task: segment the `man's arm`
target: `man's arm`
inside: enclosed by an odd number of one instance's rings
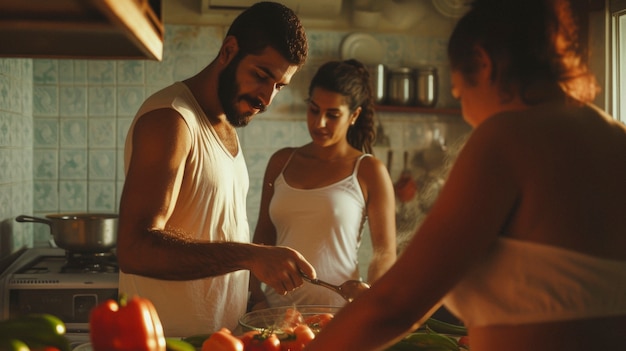
[[[172,109],[159,109],[151,112],[137,121],[132,137],[133,150],[120,204],[117,252],[120,269],[125,273],[142,275],[159,279],[188,280],[220,275],[245,268],[279,292],[289,291],[302,284],[300,270],[314,273],[313,267],[298,253],[291,249],[280,247],[267,247],[244,243],[197,241],[185,233],[166,230],[165,225],[172,212],[182,180],[185,161],[190,149],[191,137],[183,118]]]

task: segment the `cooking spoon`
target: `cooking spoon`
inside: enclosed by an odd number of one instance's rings
[[[313,279],[309,277],[302,273],[303,279],[313,284],[322,286],[334,291],[343,297],[346,301],[350,302],[365,290],[369,289],[369,285],[361,281],[357,280],[349,280],[345,282],[338,286],[326,282],[318,279]]]

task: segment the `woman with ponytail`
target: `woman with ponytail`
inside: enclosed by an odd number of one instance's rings
[[[253,240],[255,244],[286,246],[296,249],[314,266],[319,279],[338,285],[347,280],[365,278],[371,284],[392,265],[396,258],[395,203],[392,182],[384,164],[371,154],[375,134],[373,102],[368,70],[363,64],[355,60],[327,62],[320,67],[310,83],[307,105],[307,126],[312,140],[306,145],[281,149],[272,156],[265,172],[259,217]],[[280,295],[271,289],[263,291],[259,281],[251,280],[251,303],[255,308],[302,305],[323,305],[342,306],[345,302],[339,295],[323,287],[307,284],[285,295]],[[367,274],[359,272],[357,254],[365,223],[369,226],[373,251]]]

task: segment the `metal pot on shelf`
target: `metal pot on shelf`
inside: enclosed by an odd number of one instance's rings
[[[399,68],[390,69],[388,77],[388,98],[387,96],[388,103],[392,105],[409,106],[413,105],[415,92],[415,82],[413,78],[413,73],[411,68],[407,67],[399,67]]]
[[[18,222],[29,223],[41,223],[49,225],[56,246],[71,252],[80,253],[98,253],[110,251],[116,246],[117,238],[118,214],[94,213],[67,213],[65,214],[51,214],[47,215],[43,218],[24,215],[18,216],[14,219]]]
[[[438,97],[438,79],[437,68],[432,66],[423,66],[415,69],[414,75],[415,77],[415,105],[422,107],[433,107],[436,105]]]
[[[369,66],[370,79],[372,92],[375,104],[382,104],[386,103],[387,97],[387,79],[388,71],[387,67],[383,64],[376,64],[378,65]]]

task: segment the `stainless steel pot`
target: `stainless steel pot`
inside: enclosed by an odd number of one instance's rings
[[[71,252],[82,253],[94,253],[107,252],[116,246],[117,237],[118,215],[114,214],[92,213],[69,213],[65,214],[50,214],[43,218],[24,215],[17,216],[15,220],[19,222],[44,223],[50,226],[51,233],[57,246]]]
[[[387,97],[387,67],[383,64],[378,64],[367,68],[369,69],[371,84],[372,91],[374,98],[376,104],[385,104]]]
[[[388,80],[387,100],[392,105],[412,105],[414,101],[415,82],[413,78],[412,69],[407,67],[403,67],[390,70]]]
[[[434,67],[422,67],[415,70],[415,75],[416,79],[415,86],[415,101],[418,106],[425,107],[433,107],[436,105],[438,96],[438,78],[437,69]]]

